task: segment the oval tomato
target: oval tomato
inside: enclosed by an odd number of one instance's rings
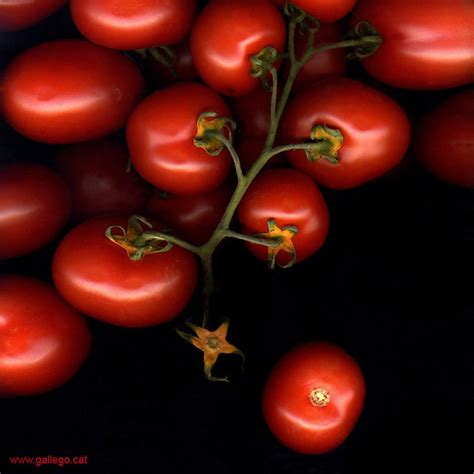
[[[45,283],[29,277],[13,275],[0,276],[0,396],[19,396],[40,394],[63,385],[76,373],[86,358],[90,347],[91,335],[85,319],[77,312],[66,304],[55,290]]]
[[[115,132],[124,126],[132,109],[140,98],[145,83],[137,67],[120,53],[97,46],[84,40],[75,39],[52,41],[32,48],[17,56],[7,68],[4,83],[4,113],[7,122],[20,133],[31,139],[49,143],[71,143],[99,138]]]
[[[363,375],[356,361],[340,347],[326,342],[311,342],[297,346],[283,356],[272,370],[264,388],[263,397],[263,413],[269,429],[282,444],[297,452],[307,454],[321,454],[332,450],[341,445],[351,432],[361,414],[365,397],[365,384]]]
[[[342,18],[350,12],[356,3],[357,0],[292,0],[291,3],[308,13],[320,21],[329,23],[334,22]],[[285,3],[286,0],[272,0],[277,4],[281,6]]]
[[[148,202],[146,208],[146,214],[156,218],[170,226],[172,233],[195,245],[202,245],[208,241],[218,224],[229,202],[233,192],[233,186],[228,181],[218,188],[206,194],[197,196],[185,197],[171,195],[155,190]]]
[[[340,131],[342,135],[342,145],[337,153],[339,161],[336,165],[322,157],[315,156],[313,160],[308,159],[305,153],[300,150],[287,152],[288,159],[292,165],[313,177],[318,183],[333,189],[346,189],[360,185],[380,176],[394,167],[401,161],[409,145],[410,133],[410,125],[406,115],[399,105],[387,96],[364,84],[345,78],[331,78],[322,81],[298,94],[290,101],[282,119],[282,136],[285,143],[299,143],[309,140],[312,128],[317,125]]]
[[[329,216],[327,206],[322,195],[312,180],[301,172],[291,169],[271,169],[263,172],[257,176],[250,186],[243,198],[238,208],[238,217],[242,227],[242,231],[248,234],[268,233],[268,221],[273,220],[280,229],[289,226],[296,226],[297,232],[292,238],[292,243],[296,251],[296,261],[299,262],[314,254],[323,244],[327,236],[329,225]],[[268,257],[267,247],[254,244],[247,244],[250,251],[260,259],[266,261]],[[278,253],[276,262],[281,265],[287,264],[291,258],[290,253],[282,250]]]
[[[430,172],[442,180],[459,186],[474,187],[474,88],[459,93],[449,98],[440,104],[436,108],[421,119],[414,138],[416,156]]]
[[[4,166],[0,171],[0,259],[12,258],[28,254],[41,248],[50,243],[58,234],[67,222],[71,207],[71,198],[65,182],[57,173],[41,165],[24,163]]]
[[[109,48],[125,50],[131,50],[147,48],[159,45],[168,45],[177,43],[186,37],[191,27],[196,11],[196,0],[133,0],[112,1],[108,0],[71,0],[70,5],[72,18],[77,27],[86,38],[93,42]]]
[[[131,260],[125,250],[109,240],[105,235],[107,228],[111,226],[128,227],[126,218],[119,216],[107,216],[86,221],[69,232],[57,248],[54,256],[52,270],[55,285],[66,301],[83,313],[111,324],[127,327],[139,327],[159,324],[171,320],[183,310],[192,295],[196,283],[197,267],[194,255],[176,245],[169,252],[149,254],[138,261]]]
[[[293,92],[301,90],[307,85],[311,84],[320,79],[332,76],[341,76],[345,74],[347,67],[347,61],[346,52],[343,47],[319,52],[313,55],[300,70],[294,82],[293,88]],[[315,37],[315,47],[322,45],[342,41],[343,37],[340,25],[336,23],[332,24],[327,24],[321,23]],[[308,36],[307,34],[301,34],[298,29],[295,35],[295,52],[298,58],[302,57],[306,51]]]
[[[232,96],[241,96],[249,93],[260,85],[260,79],[252,77],[250,57],[260,52],[264,47],[271,46],[281,53],[285,45],[286,29],[282,16],[270,0],[214,0],[207,4],[197,18],[193,26],[191,34],[191,49],[195,65],[199,74],[208,85],[222,94]]]
[[[68,184],[72,199],[72,218],[76,223],[98,215],[115,212],[120,212],[132,215],[142,213],[150,193],[149,185],[133,169],[127,171],[129,156],[126,144],[118,137],[111,137],[91,142],[69,145],[62,148],[54,159],[54,163]]]
[[[421,0],[417,1],[403,0],[359,0],[352,18],[353,25],[360,21],[366,21],[373,25],[384,40],[375,53],[361,61],[367,72],[380,81],[396,87],[414,89],[437,89],[458,86],[474,81],[474,37],[473,33],[474,3],[470,0]]]
[[[231,160],[227,150],[223,150],[216,156],[211,156],[204,150],[195,146],[193,140],[197,132],[197,122],[200,115],[205,112],[216,112],[218,117],[231,117],[229,109],[221,97],[215,92],[200,83],[183,82],[155,92],[138,105],[132,114],[127,126],[127,140],[132,162],[138,172],[158,189],[179,195],[194,195],[210,192],[224,182],[230,170]]]
[[[64,5],[67,0],[31,0],[11,1],[0,1],[0,31],[6,32],[17,31],[27,28],[39,22],[50,15]]]

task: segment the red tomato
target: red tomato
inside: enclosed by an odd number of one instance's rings
[[[369,74],[381,81],[396,87],[414,89],[437,89],[458,86],[474,81],[474,38],[473,31],[474,3],[470,0],[420,0],[416,1],[406,0],[359,0],[352,18],[353,25],[362,20],[371,23],[382,37],[383,42],[374,54],[362,60],[362,64]]]
[[[208,85],[222,94],[233,96],[241,96],[249,93],[260,85],[260,79],[251,76],[251,66],[250,57],[261,51],[264,47],[273,46],[277,51],[281,52],[285,46],[286,30],[282,16],[270,0],[214,0],[207,4],[197,18],[192,29],[191,38],[191,49],[195,65],[199,74]]]
[[[148,202],[145,214],[156,217],[170,227],[173,234],[178,236],[195,245],[202,245],[208,241],[218,224],[229,202],[233,192],[233,187],[229,181],[215,190],[201,196],[184,197],[168,195],[156,189]]]
[[[4,84],[4,112],[6,120],[20,133],[31,139],[49,143],[70,143],[95,139],[111,134],[124,126],[132,109],[141,97],[144,85],[143,79],[137,67],[130,61],[119,53],[94,45],[84,40],[73,39],[53,41],[31,48],[14,59],[7,69]]]
[[[299,72],[295,80],[293,87],[293,91],[299,91],[305,86],[325,77],[334,76],[341,76],[345,74],[347,65],[346,51],[342,48],[324,51],[314,54],[302,68]],[[342,41],[342,34],[340,24],[325,24],[321,23],[318,31],[315,36],[315,47],[322,45]],[[295,36],[295,51],[298,58],[302,57],[306,50],[308,34],[301,34],[298,30]]]
[[[153,79],[156,86],[161,87],[181,81],[190,81],[199,79],[199,76],[194,66],[190,49],[189,40],[186,39],[171,48],[175,56],[173,60],[171,60],[171,65],[175,73],[174,75],[169,68],[155,59],[152,55],[148,54],[146,58],[145,67],[147,72]]]
[[[159,45],[165,45],[174,44],[182,40],[189,33],[196,11],[196,0],[72,0],[70,4],[72,17],[77,27],[86,38],[95,43],[114,49],[131,50],[147,48]]]
[[[264,388],[263,397],[263,414],[270,430],[281,443],[294,451],[305,454],[320,454],[333,450],[343,443],[354,427],[362,411],[365,395],[365,384],[363,375],[356,361],[340,347],[326,342],[311,342],[297,346],[283,356],[272,370]]]
[[[238,209],[238,216],[243,232],[247,234],[266,233],[268,229],[268,220],[273,219],[280,228],[287,226],[296,226],[298,231],[294,236],[292,241],[296,250],[297,261],[299,262],[314,254],[323,244],[327,235],[329,226],[329,216],[327,206],[322,195],[312,180],[301,172],[291,169],[272,169],[263,172],[257,176],[248,189],[241,202]],[[265,246],[253,244],[247,244],[252,253],[262,260],[267,260],[268,251]],[[277,262],[281,265],[287,264],[291,257],[286,251],[280,251],[277,257]]]
[[[48,244],[55,238],[65,225],[69,216],[71,205],[70,195],[65,182],[57,173],[41,165],[33,164],[13,164],[4,167],[0,171],[0,234],[1,238],[0,253],[0,259],[12,258],[28,254],[41,248]]]
[[[333,189],[346,189],[360,185],[378,177],[397,165],[402,159],[408,147],[410,135],[410,125],[405,113],[393,100],[367,85],[345,78],[331,78],[318,82],[317,86],[307,88],[290,101],[282,119],[282,136],[285,143],[299,143],[309,140],[311,129],[316,124],[339,130],[343,137],[342,146],[338,152],[339,163],[334,164],[323,158],[311,162],[302,151],[291,151],[286,154],[292,165],[313,177],[318,183]]]
[[[440,179],[459,186],[474,187],[474,88],[459,93],[449,98],[440,104],[423,118],[416,130],[415,139],[415,152],[417,157],[426,167],[432,173]]]
[[[142,260],[136,261],[131,260],[124,249],[107,239],[105,235],[106,229],[111,226],[127,226],[126,218],[119,216],[107,216],[86,221],[69,232],[58,247],[54,256],[52,271],[55,285],[67,302],[80,311],[88,315],[111,324],[127,327],[139,327],[159,324],[171,320],[183,310],[192,295],[196,283],[197,265],[194,256],[189,252],[177,246],[166,252],[146,255]]]
[[[8,0],[0,2],[0,31],[18,31],[29,27],[39,22],[50,15],[55,11],[65,4],[67,0]]]
[[[292,0],[291,3],[308,13],[320,21],[330,23],[338,20],[342,18],[350,12],[356,3],[357,0]],[[286,0],[272,0],[278,5],[282,6]]]
[[[0,276],[0,396],[19,396],[40,394],[61,386],[76,373],[86,358],[90,349],[91,334],[84,318],[65,303],[56,291],[45,283],[29,277],[13,275]]]
[[[204,112],[216,112],[218,117],[231,117],[229,109],[218,94],[205,86],[197,83],[185,82],[170,86],[151,95],[137,106],[130,118],[127,128],[127,140],[133,165],[142,176],[160,190],[179,195],[193,195],[208,193],[223,183],[229,173],[231,162],[228,152],[224,150],[217,156],[211,156],[204,150],[195,146],[193,140],[197,132],[197,119]]]
[[[61,173],[65,178],[71,192],[72,200],[72,216],[74,221],[78,222],[102,214],[114,212],[120,212],[132,215],[141,213],[149,196],[150,190],[148,184],[132,169],[128,172],[129,155],[125,144],[118,136],[95,141],[65,146],[59,152],[54,162]]]

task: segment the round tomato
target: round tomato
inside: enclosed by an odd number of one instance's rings
[[[231,117],[229,109],[221,97],[215,92],[200,83],[183,82],[155,92],[138,105],[132,114],[127,126],[127,140],[133,165],[142,176],[160,190],[179,195],[194,195],[208,193],[224,182],[230,170],[231,160],[227,150],[223,150],[216,156],[209,155],[204,149],[196,147],[193,140],[197,133],[197,124],[199,116],[205,112],[215,112],[218,117]]]
[[[63,385],[76,373],[86,358],[90,347],[91,335],[85,319],[77,312],[66,304],[56,291],[44,282],[29,277],[13,275],[0,275],[0,396],[19,396],[40,394]]]
[[[18,31],[29,27],[39,22],[53,13],[66,3],[67,0],[24,0],[18,1],[14,0],[0,1],[0,31],[4,32],[9,31]]]
[[[72,199],[72,218],[76,223],[98,215],[114,212],[123,212],[131,215],[141,213],[145,205],[150,193],[149,185],[132,169],[128,172],[129,155],[126,145],[119,137],[112,137],[91,142],[87,142],[65,146],[60,150],[55,158],[54,162],[60,172],[64,177],[70,190]]]
[[[307,85],[311,84],[320,79],[331,76],[341,76],[345,74],[347,67],[346,51],[342,48],[337,48],[319,52],[313,55],[300,70],[295,80],[293,87],[293,91],[298,91]],[[321,23],[318,31],[315,36],[315,46],[339,42],[343,40],[340,25],[336,23],[332,24],[327,24]],[[297,30],[295,37],[295,51],[298,58],[302,57],[306,50],[308,35],[304,34]]]
[[[171,228],[172,233],[195,245],[202,245],[208,241],[218,224],[229,202],[233,192],[233,187],[230,182],[226,182],[215,190],[203,195],[187,197],[183,197],[171,195],[155,190],[147,204],[146,210],[146,214],[157,218]]]
[[[338,163],[333,163],[317,152],[310,158],[301,150],[287,152],[287,156],[292,165],[313,177],[318,183],[333,189],[346,189],[360,185],[380,176],[398,164],[402,159],[409,145],[410,133],[410,125],[405,113],[393,100],[367,85],[345,78],[331,78],[323,80],[299,93],[290,101],[282,119],[282,136],[285,143],[298,143],[309,141],[313,127],[319,125],[321,135],[317,136],[325,141],[329,135],[326,130],[338,131],[343,135],[335,139],[334,145],[337,150]]]
[[[57,173],[39,164],[9,164],[0,169],[0,259],[12,258],[28,254],[41,248],[48,244],[55,238],[65,225],[69,216],[71,207],[71,198],[65,182]]]
[[[361,413],[365,397],[365,384],[363,375],[356,361],[340,347],[326,342],[311,342],[297,346],[283,356],[272,370],[264,388],[263,397],[263,414],[270,430],[281,443],[294,451],[305,454],[320,454],[333,450],[343,443],[354,427]]]
[[[91,219],[81,224],[68,233],[56,250],[53,261],[52,271],[55,285],[66,301],[81,312],[98,319],[115,325],[127,327],[139,327],[159,324],[170,320],[179,314],[187,304],[194,290],[197,274],[197,265],[193,254],[177,246],[166,252],[148,254],[138,261],[132,260],[125,249],[108,239],[105,234],[107,229],[111,226],[127,227],[127,219],[120,216],[108,216]]]
[[[260,52],[264,47],[271,46],[281,53],[285,45],[286,31],[284,20],[275,6],[268,0],[212,0],[202,11],[198,16],[193,26],[191,36],[191,49],[195,65],[199,74],[208,85],[224,95],[235,96],[245,95],[260,86],[260,79],[251,76],[252,65],[250,61],[250,57]]]
[[[143,79],[137,67],[120,53],[97,46],[84,40],[75,39],[53,41],[36,46],[24,52],[15,58],[7,68],[4,83],[4,113],[7,122],[20,133],[31,139],[49,143],[71,143],[99,138],[115,132],[124,126],[132,109],[141,97],[144,85]]]
[[[415,139],[415,152],[417,157],[431,173],[443,180],[459,186],[474,187],[474,88],[459,93],[449,98],[440,104],[423,118],[416,130]]]
[[[189,33],[196,11],[196,0],[122,0],[118,1],[104,0],[71,0],[70,5],[72,18],[77,27],[86,38],[95,43],[114,49],[131,50],[147,48],[159,45],[165,45],[174,44],[182,40]]]
[[[308,13],[320,21],[330,23],[338,20],[342,18],[350,12],[356,3],[357,0],[292,0],[291,3]],[[278,5],[282,6],[286,0],[272,0]]]
[[[327,206],[322,195],[313,181],[307,176],[297,170],[289,169],[271,169],[263,172],[257,176],[250,186],[243,198],[238,208],[238,217],[242,227],[242,231],[247,234],[261,234],[269,232],[269,220],[273,220],[280,230],[288,226],[296,227],[297,231],[292,237],[291,241],[296,253],[296,261],[299,262],[314,254],[323,244],[327,236],[329,225],[329,216]],[[253,244],[247,244],[252,253],[262,260],[268,260],[269,250],[265,246]],[[282,250],[277,255],[276,262],[281,265],[287,264],[291,259],[290,252]]]
[[[352,18],[353,26],[360,21],[368,21],[383,38],[383,42],[374,54],[361,60],[362,64],[369,74],[383,82],[396,87],[414,89],[437,89],[458,86],[474,81],[474,37],[473,33],[474,3],[470,0],[421,0],[417,1],[403,0],[359,0]]]

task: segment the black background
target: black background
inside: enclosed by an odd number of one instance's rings
[[[61,388],[42,396],[0,400],[0,469],[1,473],[60,472],[95,473],[190,473],[200,469],[221,474],[246,472],[283,473],[354,473],[395,469],[405,472],[473,472],[472,447],[474,356],[472,338],[474,326],[473,279],[474,202],[472,190],[461,189],[439,182],[414,164],[410,152],[406,164],[385,178],[357,189],[341,192],[323,190],[331,213],[331,230],[325,245],[313,258],[288,270],[268,271],[263,263],[255,261],[238,242],[225,243],[217,256],[216,270],[219,292],[212,312],[217,325],[224,317],[231,317],[230,340],[240,346],[248,356],[244,372],[240,372],[240,360],[231,356],[219,361],[215,372],[231,374],[232,384],[210,383],[203,378],[201,354],[176,336],[174,329],[190,317],[199,322],[199,297],[195,298],[177,321],[163,326],[144,329],[119,329],[91,319],[93,342],[91,355],[77,376]],[[264,381],[275,361],[299,342],[316,339],[330,340],[343,346],[360,364],[367,381],[367,403],[357,427],[343,446],[323,456],[304,456],[290,452],[273,438],[262,419],[260,401]],[[39,25],[21,33],[0,35],[2,65],[14,54],[42,41],[74,35],[66,8]],[[1,161],[46,160],[55,149],[25,140],[1,123]],[[2,272],[18,272],[50,280],[49,267],[55,244],[40,252],[2,264]],[[88,467],[57,468],[14,467],[8,463],[9,456],[88,456]],[[453,91],[422,93],[391,90],[379,85],[402,104],[413,120]],[[371,82],[355,64],[350,73]]]

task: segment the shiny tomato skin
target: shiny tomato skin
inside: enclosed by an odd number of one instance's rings
[[[311,256],[324,244],[329,228],[329,214],[325,200],[316,185],[309,177],[297,170],[276,168],[264,171],[255,178],[240,203],[238,209],[238,216],[243,232],[247,234],[264,233],[268,231],[268,220],[272,218],[280,228],[287,226],[296,226],[298,231],[292,240],[297,253],[297,263]],[[261,260],[266,261],[268,252],[266,247],[254,244],[246,244],[250,251]],[[290,259],[289,254],[284,251],[280,251],[277,257],[277,263],[284,266]]]
[[[211,156],[203,149],[195,146],[193,140],[196,134],[198,117],[205,112],[215,111],[218,117],[231,117],[230,110],[218,94],[204,85],[192,82],[182,82],[155,92],[138,105],[130,117],[127,127],[127,141],[133,165],[140,175],[159,189],[177,195],[196,195],[210,192],[224,182],[230,170],[231,160],[228,151],[224,150],[217,156]]]
[[[144,85],[144,81],[137,67],[120,53],[100,47],[81,39],[50,41],[34,47],[17,56],[7,68],[4,83],[4,113],[7,122],[21,134],[33,140],[54,144],[65,144],[96,139],[113,133],[124,126],[132,109],[141,97]]]
[[[70,4],[71,14],[76,26],[85,37],[95,43],[109,48],[123,50],[131,50],[148,48],[160,45],[172,45],[184,39],[189,32],[196,12],[196,0],[71,0]]]
[[[442,102],[422,118],[415,130],[414,143],[415,155],[433,175],[446,182],[459,186],[470,188],[474,188],[474,89],[470,89],[458,93]]]
[[[126,327],[141,327],[160,324],[171,320],[183,310],[192,295],[196,283],[197,267],[194,255],[176,245],[168,252],[147,255],[139,261],[132,261],[124,249],[106,238],[105,233],[108,226],[117,225],[127,228],[127,217],[111,215],[92,219],[84,222],[70,231],[59,245],[54,256],[52,269],[53,279],[58,290],[67,302],[84,314],[114,325]]]
[[[17,1],[15,0],[11,1],[4,1],[0,3],[0,32],[9,32],[22,30],[34,25],[50,15],[64,5],[65,5],[67,0],[25,0]]]
[[[334,165],[325,159],[310,162],[303,151],[291,151],[287,153],[288,159],[293,166],[310,175],[320,184],[331,189],[346,189],[358,186],[376,178],[393,168],[401,161],[408,147],[410,139],[410,124],[406,115],[400,106],[389,97],[362,83],[343,77],[325,79],[297,94],[289,103],[282,119],[282,137],[285,143],[300,143],[309,139],[312,127],[317,123],[341,131],[344,138],[341,148],[338,153],[339,163]]]
[[[199,74],[208,85],[217,91],[228,96],[241,96],[249,93],[260,86],[260,79],[251,76],[251,68],[250,57],[260,51],[267,46],[272,46],[281,53],[285,45],[286,29],[284,21],[280,13],[270,0],[211,0],[198,16],[193,26],[191,34],[191,50],[196,68]]]
[[[463,85],[474,81],[474,36],[472,32],[472,26],[474,14],[474,3],[470,0],[421,0],[417,1],[405,0],[359,0],[351,21],[353,25],[362,20],[371,23],[382,37],[383,42],[374,54],[360,61],[368,73],[380,81],[395,87],[413,89],[439,89]]]
[[[281,443],[294,451],[305,454],[321,454],[333,450],[343,443],[354,427],[362,411],[365,397],[365,384],[363,375],[356,361],[340,347],[331,343],[318,341],[298,345],[283,356],[271,371],[264,388],[263,397],[263,409],[264,417],[271,432]],[[310,399],[311,391],[323,388],[329,395],[329,403],[325,406],[315,406]]]
[[[66,181],[70,190],[72,199],[72,211],[71,216],[74,222],[80,222],[102,214],[117,212],[129,214],[141,214],[151,191],[149,185],[136,172],[133,168],[127,172],[129,157],[126,145],[120,137],[109,137],[99,140],[63,146],[58,152],[54,159],[54,164]]]
[[[23,396],[40,394],[56,388],[67,382],[79,369],[87,357],[91,341],[91,334],[85,319],[75,310],[66,304],[54,288],[39,280],[24,276],[14,275],[2,275],[0,279],[0,359],[0,396]]]
[[[228,181],[216,189],[206,194],[195,196],[181,196],[167,195],[155,189],[146,206],[146,215],[156,217],[160,222],[164,222],[171,230],[173,234],[195,245],[202,245],[208,241],[221,219],[233,193],[234,186]]]
[[[332,76],[342,76],[346,73],[347,63],[346,51],[342,48],[323,51],[314,54],[300,70],[295,80],[292,91],[295,92],[301,90],[307,85],[313,83],[317,80]],[[339,42],[343,39],[341,27],[338,23],[321,23],[315,37],[315,46]],[[307,34],[301,34],[298,29],[295,35],[295,51],[298,58],[302,57],[306,51],[307,41]]]
[[[65,225],[69,217],[71,208],[71,197],[65,182],[56,172],[42,165],[29,163],[4,165],[0,171],[0,260],[26,255],[40,249],[50,243],[59,233]]]

